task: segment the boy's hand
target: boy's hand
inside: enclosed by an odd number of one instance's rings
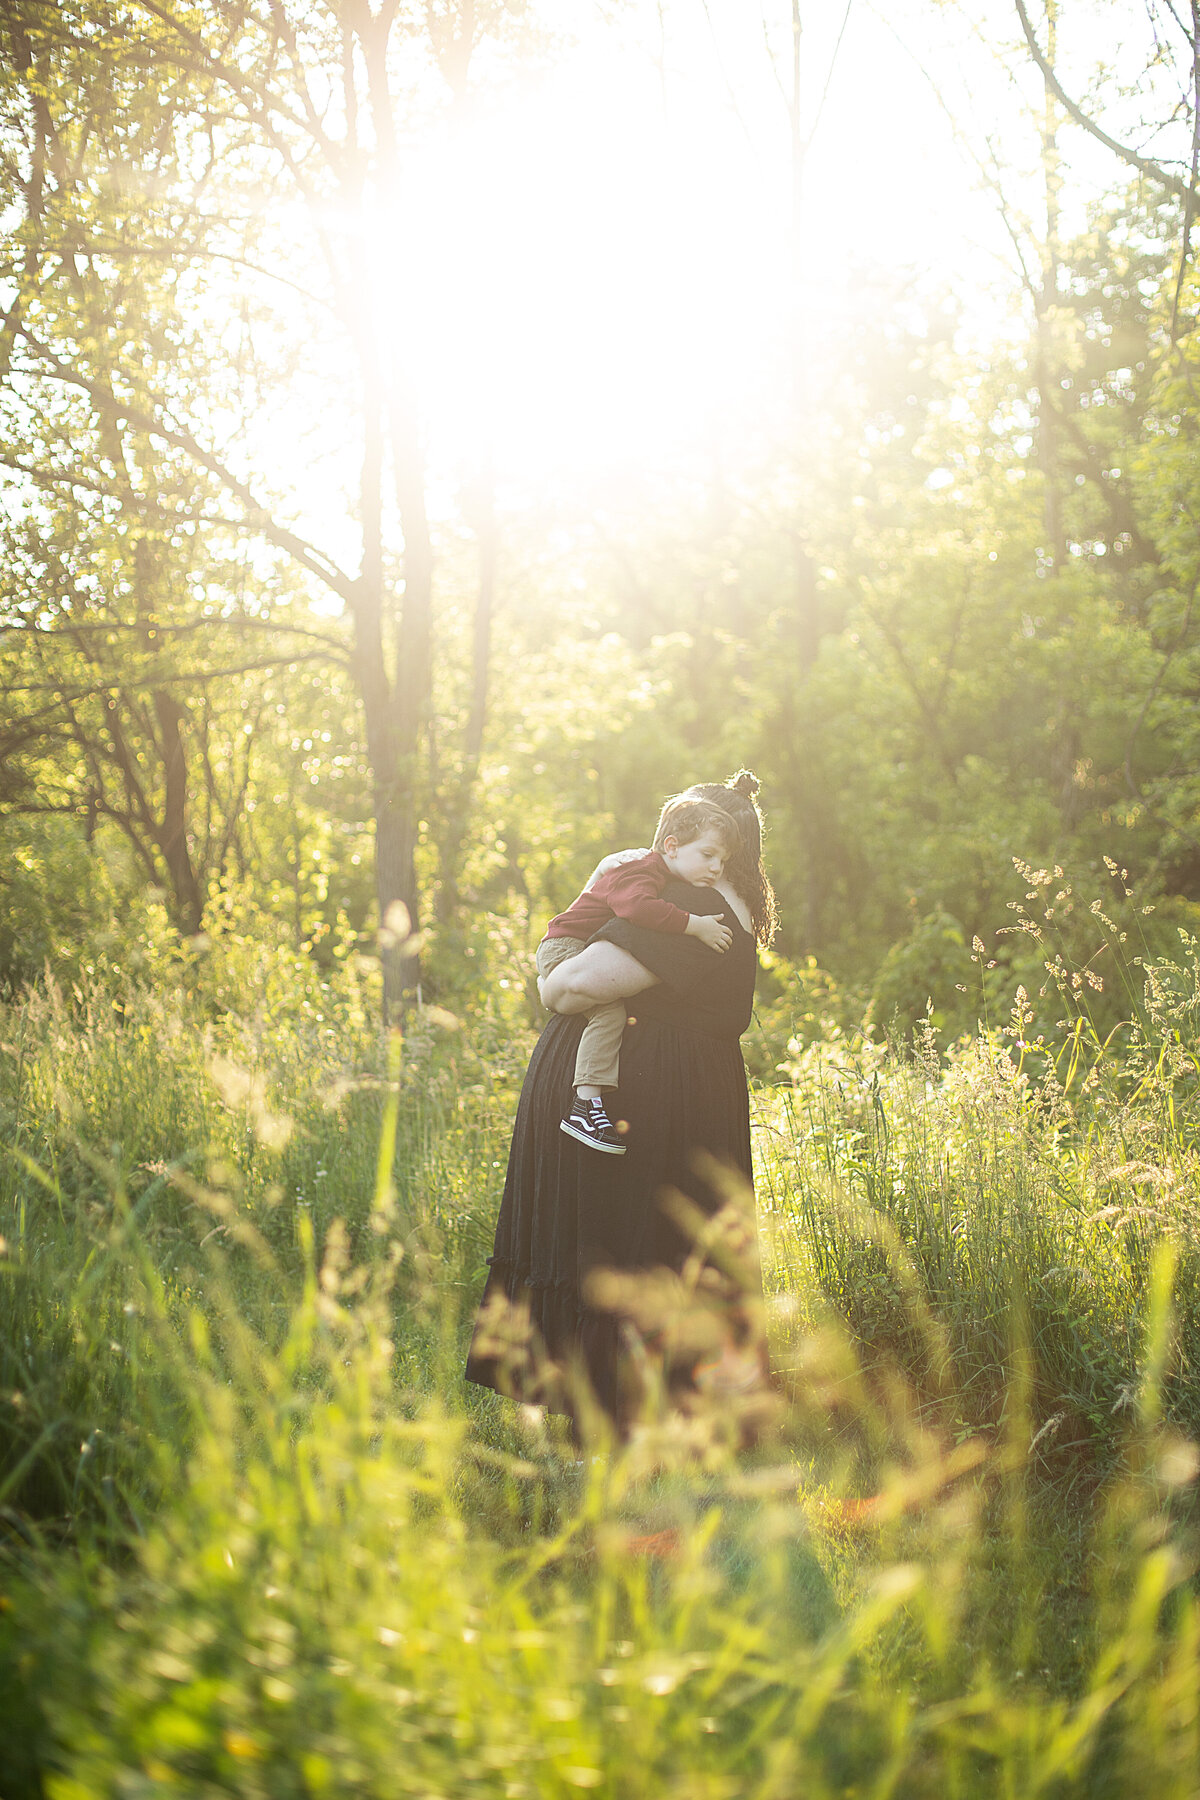
[[[689,921],[685,934],[697,937],[709,948],[719,953],[724,953],[729,947],[732,941],[732,930],[722,923],[724,915],[689,915]]]

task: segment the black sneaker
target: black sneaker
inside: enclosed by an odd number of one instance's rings
[[[576,1097],[570,1113],[560,1121],[560,1129],[584,1144],[608,1154],[624,1155],[626,1147],[606,1113],[603,1101],[599,1099],[586,1100]]]

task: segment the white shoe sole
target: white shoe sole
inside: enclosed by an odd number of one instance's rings
[[[569,1119],[562,1119],[560,1123],[560,1130],[586,1146],[606,1154],[623,1155],[626,1151],[626,1145],[610,1145],[599,1142],[574,1126]]]

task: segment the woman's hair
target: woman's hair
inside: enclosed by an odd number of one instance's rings
[[[737,829],[737,842],[723,873],[749,907],[755,937],[762,947],[769,946],[779,924],[775,894],[762,863],[762,819],[756,800],[760,784],[756,775],[742,768],[724,784],[696,784],[667,805],[689,800],[713,803],[731,818]]]
[[[680,845],[692,843],[709,831],[718,833],[730,859],[736,854],[741,839],[738,827],[728,810],[708,798],[700,798],[694,789],[685,793],[668,799],[663,806],[656,828],[652,848],[660,850],[668,837],[674,837]]]

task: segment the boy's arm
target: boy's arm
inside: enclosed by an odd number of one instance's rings
[[[593,870],[584,884],[584,890],[593,889],[600,878],[625,864],[646,859],[651,853],[646,847],[626,849],[606,855]]]
[[[732,941],[732,930],[723,923],[724,913],[715,915],[689,914],[686,934],[697,938],[711,949],[721,953],[728,949]]]
[[[637,863],[622,865],[606,873],[594,885],[591,892],[608,906],[614,915],[646,928],[681,935],[687,931],[691,915],[661,897],[662,878],[652,866]]]
[[[716,952],[724,952],[732,941],[732,932],[722,921],[723,915],[690,914],[661,897],[662,875],[654,866],[627,864],[611,871],[595,885],[593,892],[602,897],[615,916],[640,926],[672,934],[694,936]]]

